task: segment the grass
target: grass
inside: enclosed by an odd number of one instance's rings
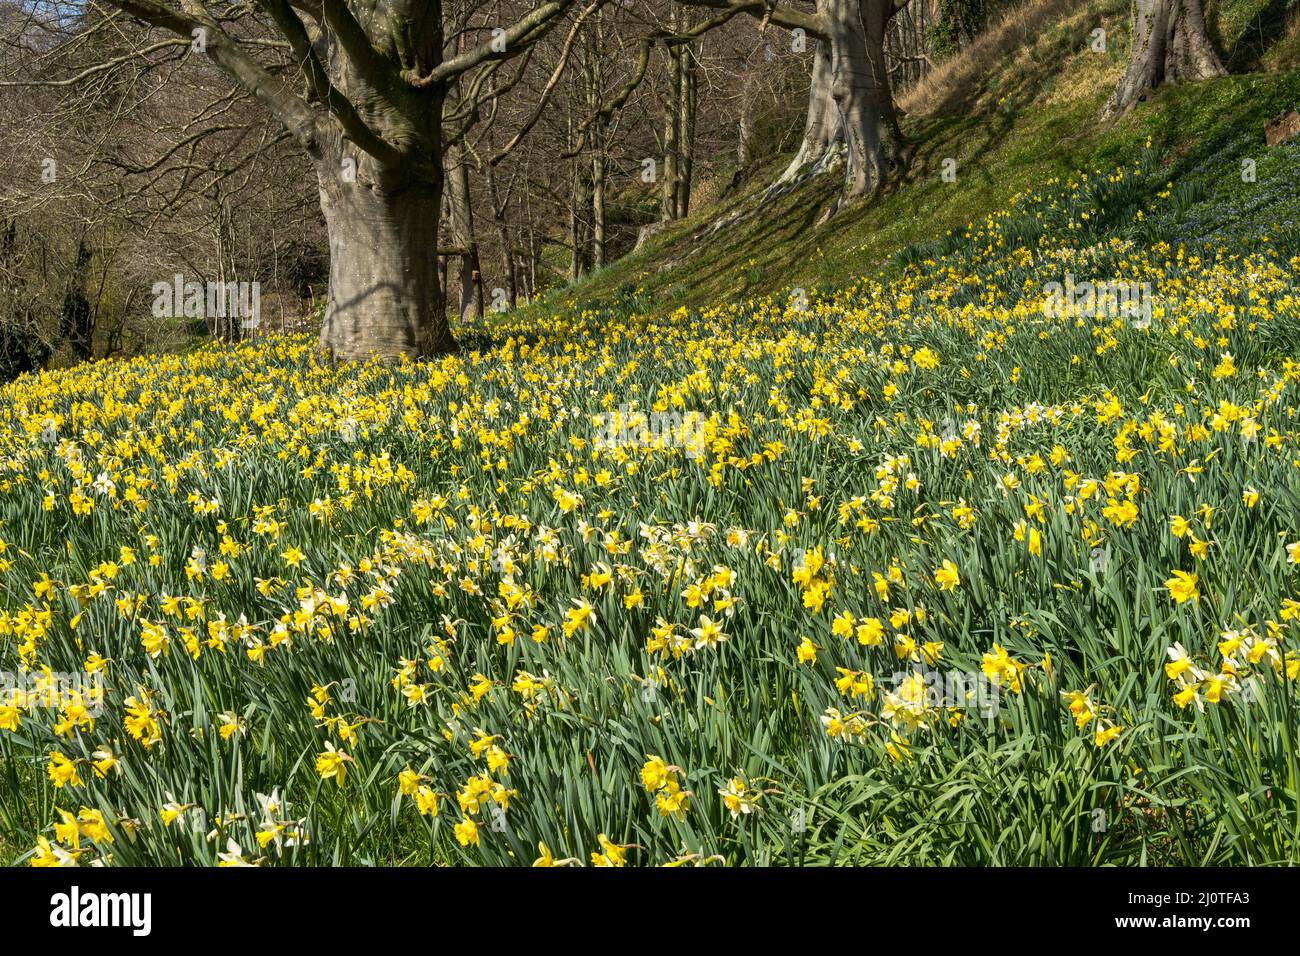
[[[1131,162],[1033,189],[939,251],[797,305],[765,296],[663,321],[635,308],[501,320],[472,332],[473,348],[434,363],[328,367],[301,336],[49,373],[7,385],[0,406],[0,535],[4,536],[0,662],[32,683],[0,713],[0,753],[13,781],[0,823],[20,862],[150,864],[759,864],[1268,864],[1297,861],[1296,501],[1297,259],[1261,237],[1231,247],[1142,245],[1127,233],[1180,207],[1163,174],[1171,158],[1150,149]],[[1045,312],[1044,289],[1067,274],[1137,283],[1150,290],[1150,325],[1105,311]],[[78,696],[65,680],[88,672],[104,698]],[[52,703],[35,684],[44,670],[65,679]]]

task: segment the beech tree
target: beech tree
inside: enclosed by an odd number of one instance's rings
[[[788,29],[800,43],[815,43],[804,134],[796,155],[777,184],[790,182],[809,166],[823,166],[843,148],[847,154],[845,199],[853,199],[873,195],[883,186],[891,169],[906,164],[908,152],[898,124],[884,42],[891,20],[910,0],[815,0],[815,9],[809,13],[792,3],[775,0],[677,0],[681,5],[719,10],[713,18],[655,39],[677,45],[742,13]],[[632,84],[640,82],[647,56],[647,46]]]
[[[788,15],[771,20],[799,28],[816,38],[804,135],[800,147],[779,182],[790,182],[808,167],[824,164],[843,146],[847,154],[845,199],[874,195],[884,184],[891,169],[906,164],[907,149],[898,124],[884,46],[885,37],[891,18],[907,5],[907,0],[817,0],[815,14],[799,17]]]
[[[1125,112],[1163,83],[1205,79],[1225,75],[1226,71],[1208,36],[1202,0],[1135,0],[1130,60],[1126,72],[1103,111],[1104,117],[1113,117]]]
[[[441,0],[259,0],[252,4],[204,2],[193,0],[104,0],[104,5],[185,40],[248,91],[280,123],[312,163],[330,252],[328,298],[319,341],[338,360],[430,355],[454,348],[438,271],[438,228],[443,196],[446,153],[473,123],[486,101],[510,86],[510,79],[488,86],[506,64],[522,55],[566,15],[575,0],[547,0],[515,7],[512,19],[490,2],[452,7]],[[271,41],[250,34],[246,21],[253,10],[272,31]],[[274,65],[286,50],[299,70],[298,83]]]

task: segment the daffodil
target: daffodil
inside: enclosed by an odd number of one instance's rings
[[[1196,574],[1179,570],[1174,570],[1170,578],[1166,580],[1165,585],[1171,598],[1175,603],[1180,604],[1190,601],[1199,602],[1200,593],[1198,589],[1199,578]]]
[[[942,563],[941,567],[934,572],[934,579],[940,590],[949,591],[955,589],[961,582],[957,567],[951,560],[945,559]]]

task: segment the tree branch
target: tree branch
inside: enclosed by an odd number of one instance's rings
[[[182,36],[194,38],[196,31],[203,31],[205,52],[213,62],[242,85],[282,123],[309,154],[318,159],[322,156],[321,129],[318,115],[283,82],[272,75],[238,47],[236,43],[195,0],[184,0],[185,14],[152,0],[105,0],[109,4],[146,23],[169,30]]]
[[[522,42],[536,40],[553,26],[556,20],[574,4],[575,0],[551,0],[536,8],[504,30],[501,36],[443,61],[429,73],[421,77],[413,71],[405,71],[403,75],[410,87],[420,89],[446,82],[487,61],[507,59],[517,55]]]

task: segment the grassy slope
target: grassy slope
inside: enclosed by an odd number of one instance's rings
[[[1183,184],[1179,222],[1163,222],[1159,238],[1231,238],[1233,224],[1246,231],[1254,224],[1241,210],[1267,211],[1269,221],[1300,223],[1300,199],[1295,188],[1295,149],[1264,151],[1263,124],[1287,106],[1300,104],[1300,2],[1296,0],[1216,0],[1208,6],[1213,33],[1233,68],[1290,71],[1236,75],[1209,83],[1166,89],[1118,123],[1106,128],[1097,122],[1098,110],[1122,73],[1127,54],[1128,4],[1122,0],[1092,0],[1064,17],[1044,15],[1049,25],[1030,48],[1006,52],[980,88],[943,91],[934,116],[907,118],[904,129],[917,154],[907,178],[877,202],[843,209],[823,225],[817,222],[838,185],[830,174],[772,203],[758,215],[695,242],[690,235],[735,206],[704,208],[680,226],[659,235],[643,249],[578,282],[550,294],[529,308],[542,317],[561,308],[596,308],[620,302],[653,314],[700,309],[724,300],[772,294],[791,287],[827,290],[880,267],[908,248],[937,240],[1004,207],[1011,195],[1081,170],[1104,169],[1132,159],[1148,137],[1168,158],[1171,182]],[[746,205],[780,172],[784,159],[761,171],[739,202]],[[1100,24],[1111,40],[1106,54],[1088,52],[1089,33]],[[1257,159],[1259,183],[1242,185],[1239,164],[1247,156]],[[958,161],[958,182],[943,183],[938,172],[946,156]]]

